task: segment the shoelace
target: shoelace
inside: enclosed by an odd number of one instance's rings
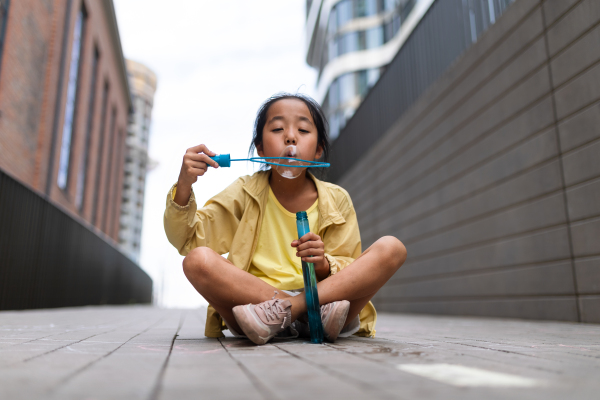
[[[336,302],[331,302],[333,303],[328,303],[322,306],[321,307],[320,311],[321,317],[322,319],[324,317],[324,313],[325,315],[333,305]]]
[[[279,320],[279,316],[278,313],[286,312],[281,304],[282,299],[274,299],[275,296],[272,298],[276,301],[272,302],[268,302],[265,304],[259,304],[258,306],[264,313],[268,320]],[[282,329],[285,323],[286,318],[283,318]]]

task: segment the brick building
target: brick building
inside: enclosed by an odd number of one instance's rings
[[[124,153],[128,116],[132,107],[126,69],[112,0],[0,0],[0,170],[32,189],[96,232],[103,232],[114,241],[118,239]]]

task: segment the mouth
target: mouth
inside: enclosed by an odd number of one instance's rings
[[[284,157],[295,158],[299,157],[298,156],[298,153],[296,149],[294,148],[288,148],[284,153]]]

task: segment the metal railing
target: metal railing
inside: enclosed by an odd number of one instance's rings
[[[152,281],[149,276],[127,257],[109,243],[78,221],[27,187],[0,171],[0,310],[111,304],[147,303],[152,302]]]
[[[338,138],[333,142],[330,160],[331,167],[327,175],[328,180],[334,182],[339,181],[352,166],[392,125],[406,111],[411,107],[424,91],[442,75],[454,61],[470,47],[500,16],[513,0],[436,0],[432,5],[387,67],[385,72],[367,95],[353,116],[342,130]]]

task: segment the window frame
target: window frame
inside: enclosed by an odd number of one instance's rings
[[[73,34],[71,45],[71,54],[67,85],[67,90],[63,116],[63,125],[60,150],[57,178],[56,180],[58,187],[64,191],[68,191],[69,184],[71,179],[72,155],[72,151],[78,118],[78,109],[80,98],[81,84],[81,75],[84,56],[87,21],[88,14],[83,3],[78,12],[75,20],[75,24],[72,30]],[[77,60],[74,60],[76,54]]]
[[[0,0],[0,72],[1,74],[2,59],[4,48],[6,34],[6,30],[8,23],[8,15],[10,7],[10,0]]]

